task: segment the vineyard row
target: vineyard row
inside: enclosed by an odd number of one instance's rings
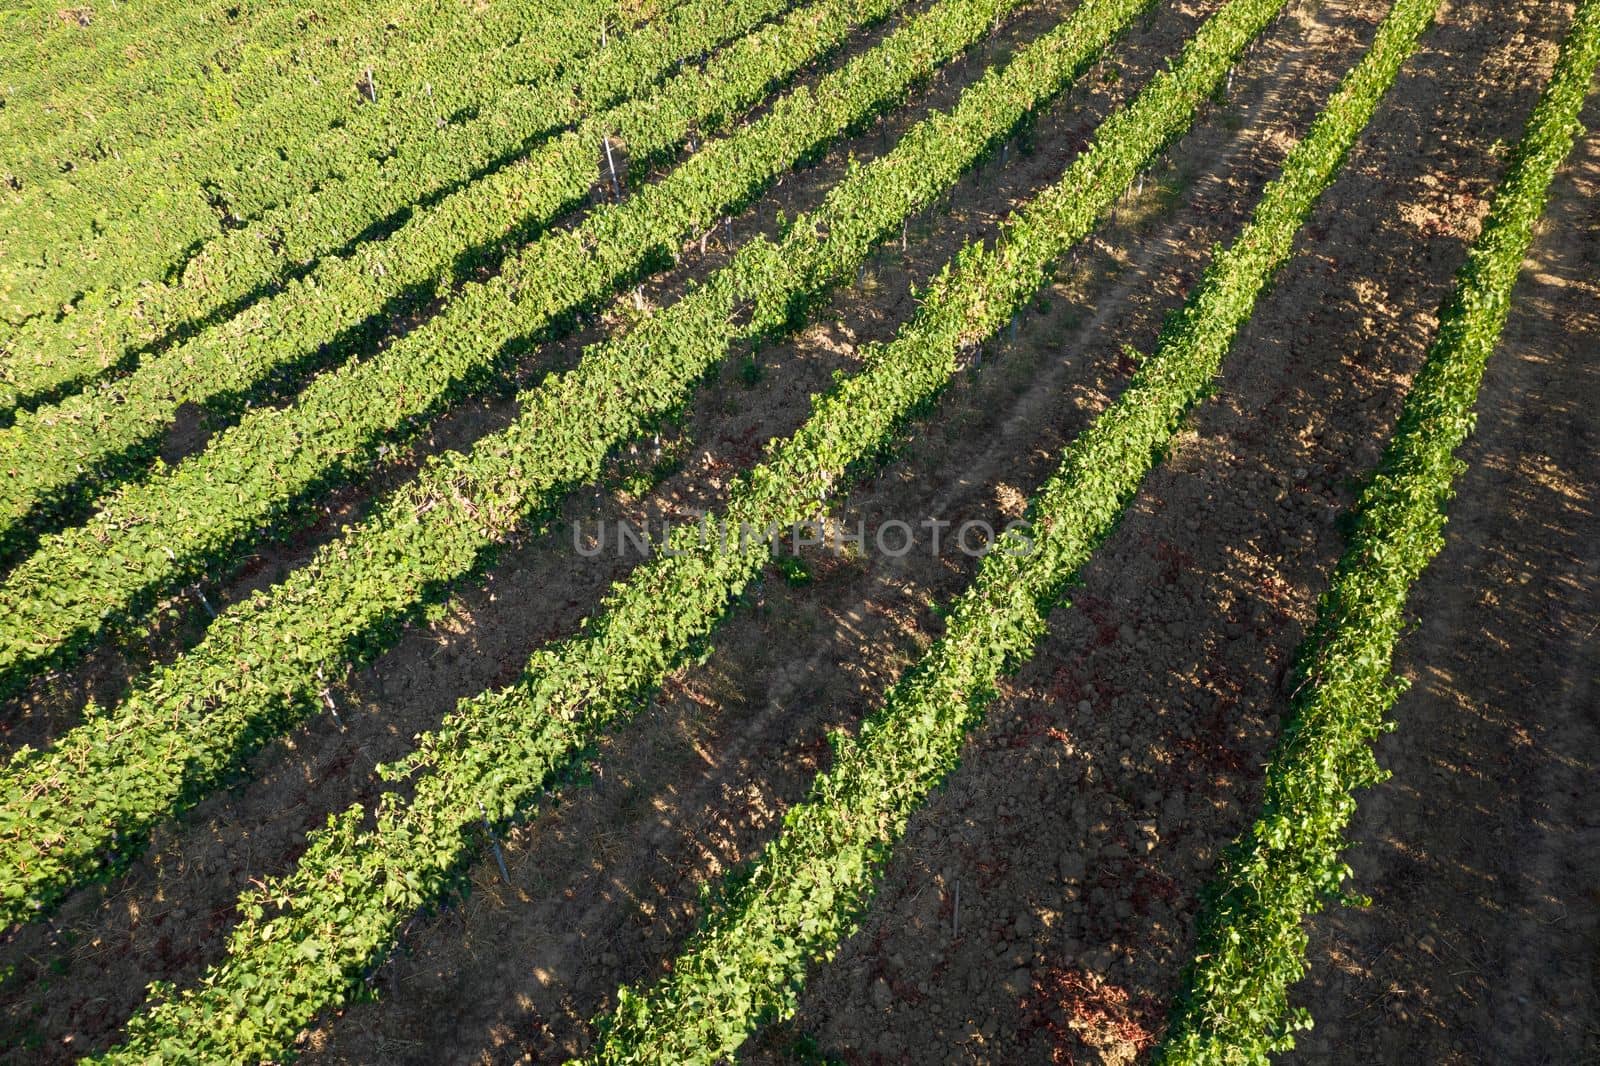
[[[950,187],[962,171],[1029,111],[1069,83],[1088,46],[1108,42],[1148,0],[1099,0],[1072,23],[1080,40],[1053,33],[998,75],[965,92],[957,111],[923,120],[889,155],[851,172],[816,214],[792,226],[780,242],[748,241],[728,266],[632,331],[590,349],[574,369],[551,376],[521,396],[518,420],[465,453],[448,452],[279,585],[220,614],[196,649],[142,681],[118,708],[94,714],[45,752],[19,751],[0,780],[0,917],[8,923],[30,917],[78,882],[133,852],[149,827],[208,789],[243,756],[317,707],[325,678],[382,649],[423,605],[485,561],[486,554],[552,505],[565,488],[595,479],[607,454],[683,404],[730,344],[780,331],[797,318],[806,301],[853,275],[874,244]],[[744,179],[743,193],[890,102],[941,59],[986,34],[1003,9],[988,0],[945,0],[839,71],[838,80],[792,98],[750,129],[786,135],[700,154],[702,183]],[[246,448],[247,470],[271,470],[294,455]],[[449,356],[435,340],[428,366]],[[475,339],[458,331],[447,341],[461,346]]]
[[[389,949],[401,921],[448,890],[477,847],[482,823],[503,823],[519,815],[605,729],[623,720],[646,692],[697,648],[769,556],[766,541],[709,543],[693,529],[680,531],[673,551],[657,556],[612,590],[599,617],[577,636],[536,651],[517,684],[467,700],[405,761],[384,771],[408,786],[379,802],[371,829],[364,808],[355,806],[314,835],[296,871],[246,899],[226,957],[194,990],[165,1000],[130,1025],[130,1042],[117,1053],[136,1058],[181,1034],[244,1014],[251,1039],[286,1007],[307,1014],[342,1001],[362,972]],[[725,528],[781,526],[802,518],[882,448],[949,380],[966,345],[996,331],[1026,303],[1055,258],[1086,235],[1169,140],[1185,131],[1200,105],[1219,87],[1233,60],[1281,7],[1283,0],[1236,0],[1196,36],[1175,65],[1103,125],[1091,146],[1057,183],[1012,223],[995,251],[973,243],[937,282],[896,342],[870,352],[863,370],[835,384],[797,434],[769,448],[767,460],[736,483],[718,523]],[[1089,20],[1133,14],[1126,0],[1089,0],[1074,19],[1040,42],[1075,67],[1087,59]],[[969,92],[961,107],[989,115],[986,87],[1023,92],[1038,77],[1038,54],[1026,52]],[[699,1031],[683,1044],[652,1042],[647,1055],[666,1061],[714,1061],[725,1048]],[[223,1057],[271,1052],[272,1044],[253,1045],[225,1033],[209,1052]],[[297,1023],[290,1018],[277,1038],[283,1041]]]
[[[1297,654],[1297,683],[1266,775],[1261,815],[1225,855],[1198,920],[1196,950],[1160,1058],[1167,1064],[1266,1064],[1273,1053],[1292,1047],[1292,1032],[1311,1023],[1306,1011],[1291,1009],[1287,991],[1305,974],[1306,916],[1340,895],[1350,868],[1341,860],[1357,791],[1384,779],[1372,749],[1405,685],[1390,672],[1412,586],[1444,544],[1445,509],[1464,464],[1454,456],[1473,428],[1478,387],[1511,309],[1513,291],[1556,172],[1583,129],[1578,117],[1600,61],[1600,0],[1582,0],[1547,84],[1492,200],[1491,210],[1440,313],[1437,334],[1413,383],[1379,465],[1355,504],[1353,531],[1320,603],[1316,622]]]
[[[958,761],[963,739],[982,719],[1002,674],[1028,658],[1074,577],[1116,523],[1194,403],[1202,396],[1273,275],[1292,253],[1293,241],[1431,19],[1436,0],[1398,0],[1362,62],[1350,73],[1262,197],[1252,220],[1237,240],[1217,256],[1119,399],[1068,447],[1058,469],[1033,498],[1028,518],[1035,537],[1027,550],[1005,539],[984,558],[973,584],[951,607],[946,632],[892,689],[856,736],[836,743],[833,766],[814,783],[807,801],[787,812],[782,831],[745,873],[715,896],[722,901],[661,982],[644,993],[623,989],[616,1012],[600,1024],[605,1038],[591,1057],[595,1063],[712,1062],[733,1052],[760,1018],[791,1014],[808,968],[829,959],[870,901],[879,872],[911,816]],[[969,264],[976,273],[992,273],[1009,265],[997,256]],[[1217,17],[1252,18],[1243,4]],[[1195,41],[1224,29],[1220,23],[1203,29]]]
[[[59,320],[43,315],[30,320],[7,343],[14,353],[7,375],[20,403],[36,407],[37,399],[78,387],[131,361],[145,347],[159,347],[163,339],[218,319],[310,268],[323,256],[338,254],[376,236],[427,241],[428,227],[404,227],[410,212],[453,215],[458,221],[445,224],[456,254],[497,235],[492,228],[465,225],[455,191],[501,169],[517,170],[523,156],[576,122],[645,92],[684,63],[745,34],[786,7],[786,0],[748,0],[724,4],[688,0],[669,16],[585,57],[570,59],[554,77],[504,93],[456,121],[418,125],[413,136],[397,138],[393,122],[343,130],[339,138],[291,161],[274,161],[274,192],[260,174],[249,181],[267,207],[251,221],[217,231],[215,210],[197,195],[190,226],[170,206],[125,220],[83,244],[59,246],[54,262],[37,273],[33,300],[41,305],[73,300],[72,312]],[[428,248],[436,265],[409,284],[451,273],[451,242]],[[609,123],[585,139],[597,142],[581,163],[589,185],[597,175],[601,147],[596,139]],[[513,207],[502,204],[490,220],[502,219]],[[523,180],[515,173],[498,180],[500,185]],[[637,109],[620,117],[641,121]]]
[[[130,217],[163,218],[190,241],[201,240],[306,190],[308,183],[338,176],[320,161],[346,165],[356,162],[339,146],[358,142],[382,156],[408,138],[435,134],[440,123],[526,83],[538,83],[600,47],[599,26],[616,11],[614,0],[574,0],[552,7],[496,3],[488,9],[488,24],[477,23],[459,4],[430,3],[408,20],[412,35],[401,35],[384,63],[354,56],[331,60],[334,69],[287,80],[262,78],[261,85],[277,87],[262,104],[247,111],[207,98],[162,97],[153,105],[161,119],[181,127],[167,136],[146,135],[100,159],[66,167],[46,157],[30,167],[7,163],[15,182],[0,201],[0,252],[14,271],[51,270],[56,286],[30,299],[28,291],[0,290],[0,319],[14,323],[36,314],[57,315],[71,293],[75,272],[94,265],[76,254],[81,242],[99,230],[113,232]],[[386,89],[373,100],[356,85],[374,62]],[[432,23],[466,16],[465,23],[441,38],[434,35]],[[6,133],[5,144],[28,144],[28,133]],[[482,33],[504,43],[486,52]]]
[[[785,127],[759,123],[709,146],[686,167],[620,205],[606,205],[569,232],[551,233],[515,256],[525,275],[555,280],[532,293],[502,277],[467,285],[446,311],[364,362],[350,363],[313,381],[288,409],[255,411],[193,458],[113,495],[87,524],[45,537],[0,587],[0,600],[8,609],[0,626],[0,691],[8,690],[90,637],[208,567],[224,566],[292,519],[320,488],[358,477],[381,457],[386,444],[486,380],[501,364],[504,347],[521,337],[537,338],[676,249],[678,242],[772,178],[797,156],[765,161],[744,147]],[[160,359],[119,386],[122,403],[103,412],[116,423],[91,422],[92,402],[78,419],[64,419],[60,408],[30,416],[0,435],[0,453],[16,472],[9,491],[0,492],[14,519],[0,536],[0,555],[26,545],[42,484],[87,484],[78,472],[92,463],[83,446],[117,440],[115,429],[149,435],[177,413],[174,400],[211,394],[182,391],[184,378],[209,376],[212,389],[259,378],[278,367],[266,329],[237,332],[218,330]],[[697,120],[709,121],[759,100],[769,86],[838,44],[860,20],[885,14],[896,0],[826,0],[774,28],[780,41],[765,33],[639,103],[645,148],[683,140]],[[462,193],[447,214],[429,216],[418,229],[437,221],[450,232],[498,233],[507,207],[549,217],[586,188],[594,158],[574,134],[530,158],[528,166]],[[263,309],[286,350],[303,344],[304,324],[292,314],[327,315],[328,276],[295,288],[304,299],[273,301]],[[370,289],[413,269],[401,249],[378,248],[380,271],[351,269],[344,274]],[[124,450],[111,472],[101,465],[96,487],[143,472],[142,450]],[[839,131],[877,97],[847,101]],[[459,348],[453,360],[441,358],[439,347],[450,342]],[[262,455],[282,457],[282,464],[263,467]],[[39,455],[53,446],[54,464]]]

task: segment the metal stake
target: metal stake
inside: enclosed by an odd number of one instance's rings
[[[603,134],[603,142],[604,150],[615,198],[620,201],[620,189],[608,136]]]
[[[479,804],[485,828],[489,836],[492,848],[502,877],[507,885],[511,885],[511,880],[495,833],[487,817],[486,809],[480,799]]]

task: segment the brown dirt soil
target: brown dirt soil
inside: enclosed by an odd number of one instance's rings
[[[783,1060],[805,1046],[854,1062],[1127,1062],[1142,1058],[1158,1035],[1190,942],[1194,903],[1220,848],[1246,824],[1282,707],[1282,678],[1340,544],[1332,519],[1375,458],[1428,338],[1433,316],[1501,165],[1494,144],[1513,140],[1548,66],[1565,11],[1507,12],[1496,5],[1459,3],[1447,10],[1307,229],[1298,258],[1287,267],[1231,355],[1215,397],[1086,571],[1075,609],[1059,611],[1037,656],[1006,689],[948,785],[913,822],[861,931],[810,984],[795,1021],[769,1030],[745,1058]],[[1509,1061],[1544,1061],[1544,1048],[1593,1042],[1593,943],[1574,940],[1543,977],[1552,1007],[1534,1023],[1453,1016],[1460,1029],[1430,1045],[1410,1033],[1332,1030],[1326,1042],[1305,1047],[1305,1060],[1397,1061],[1406,1050],[1493,1038]],[[1543,897],[1548,910],[1593,908],[1592,882],[1569,875]],[[1465,887],[1414,875],[1406,881],[1424,906],[1449,912]],[[1538,941],[1505,937],[1499,946],[1519,953],[1524,972],[1545,966]],[[1562,786],[1594,768],[1578,743]],[[1529,831],[1531,810],[1506,811],[1507,835]],[[1572,505],[1592,515],[1593,477]],[[1355,950],[1388,944],[1364,926]],[[1410,908],[1373,923],[1392,935]],[[1590,596],[1580,569],[1561,586]],[[1427,812],[1439,828],[1452,805],[1442,801]],[[1574,845],[1549,865],[1584,863]],[[1582,826],[1564,792],[1565,825]],[[1569,457],[1593,454],[1579,433]],[[1475,829],[1457,819],[1445,838]],[[1556,347],[1535,345],[1544,363]]]
[[[969,743],[960,768],[913,821],[860,932],[812,979],[795,1020],[761,1031],[741,1057],[773,1063],[816,1049],[851,1063],[1134,1061],[1152,1045],[1188,951],[1194,903],[1220,848],[1248,821],[1283,703],[1282,676],[1341,543],[1333,520],[1377,455],[1512,140],[1546,74],[1572,5],[1451,0],[1233,351],[1216,391],[1083,575],[1084,585]],[[1425,580],[1402,666],[1419,679],[1380,755],[1397,777],[1365,797],[1352,859],[1372,910],[1328,912],[1313,923],[1312,975],[1299,993],[1320,1021],[1297,1057],[1392,1062],[1413,1049],[1443,1061],[1579,1061],[1597,1054],[1595,808],[1585,797],[1599,755],[1591,680],[1596,652],[1595,368],[1580,365],[1600,333],[1595,244],[1599,138],[1562,181],[1490,380],[1445,553]],[[509,681],[539,642],[571,632],[629,562],[575,553],[571,533],[600,521],[686,519],[722,501],[730,475],[806,417],[810,395],[912,313],[914,292],[965,240],[994,234],[1007,209],[1053,182],[1106,112],[1136,89],[1219,2],[1168,3],[1005,154],[919,220],[790,342],[763,348],[751,377],[738,351],[655,444],[625,450],[604,486],[573,494],[549,529],[529,535],[387,654],[335,684],[341,720],[320,716],[253,758],[240,780],[160,832],[147,855],[111,884],[77,893],[54,919],[0,939],[0,1052],[27,1040],[27,1061],[57,1062],[109,1044],[151,980],[190,982],[221,952],[239,890],[288,867],[326,814],[374,794],[373,765],[400,754],[460,698]],[[637,718],[605,741],[589,772],[502,841],[509,879],[484,855],[468,898],[408,927],[401,950],[369,978],[377,998],[320,1021],[300,1041],[310,1063],[553,1062],[585,1048],[618,986],[658,974],[701,917],[700,885],[755,854],[827,759],[826,731],[853,727],[940,628],[936,610],[970,579],[973,562],[923,534],[905,558],[808,551],[809,582],[791,586],[774,568],[720,630],[707,661],[681,670]],[[1124,344],[1145,350],[1205,265],[1209,246],[1237,233],[1264,184],[1388,8],[1365,0],[1295,0],[1240,69],[1228,102],[1213,107],[1022,316],[911,430],[897,454],[834,509],[843,522],[1008,520],[1132,370]],[[1015,20],[877,130],[850,140],[733,220],[738,240],[818,201],[851,156],[869,158],[1066,8],[1053,1]],[[466,446],[515,414],[504,396],[459,408],[367,485],[335,495],[316,525],[206,592],[228,603],[291,568],[432,450]],[[71,723],[86,694],[105,698],[204,628],[191,602],[150,639],[130,637],[29,693],[4,743],[42,742]],[[727,258],[717,236],[640,291],[656,307]],[[577,337],[528,356],[521,373],[532,378],[636,313],[624,297]]]
[[[1337,1053],[1364,1061],[1395,1061],[1408,1053],[1430,1063],[1600,1062],[1600,809],[1592,793],[1600,771],[1600,695],[1595,686],[1600,644],[1600,491],[1595,472],[1600,441],[1600,266],[1600,133],[1591,132],[1555,185],[1546,218],[1516,292],[1513,315],[1483,384],[1477,434],[1461,454],[1469,465],[1450,513],[1446,548],[1420,581],[1410,604],[1421,623],[1402,645],[1398,666],[1413,686],[1394,712],[1398,727],[1377,749],[1392,779],[1363,797],[1352,832],[1355,887],[1375,900],[1371,908],[1329,910],[1312,923],[1311,972],[1299,995],[1318,1021],[1294,1059],[1318,1063]],[[1600,99],[1592,99],[1585,118],[1590,131],[1600,131]]]
[[[149,853],[112,884],[75,894],[53,921],[16,930],[0,944],[0,963],[17,968],[0,1001],[8,1039],[42,1040],[41,1055],[60,1059],[108,1043],[152,980],[191,982],[222,948],[238,893],[253,880],[287,870],[310,832],[331,812],[374,795],[373,766],[404,753],[414,733],[432,726],[456,699],[511,680],[531,647],[571,631],[628,563],[608,555],[585,560],[570,551],[570,525],[593,529],[596,521],[678,519],[719,502],[728,472],[753,463],[763,440],[796,427],[833,370],[852,363],[858,338],[889,336],[911,308],[910,291],[972,236],[992,231],[1010,205],[1053,180],[1080,136],[1194,28],[1199,10],[1177,4],[1121,49],[1122,79],[1099,70],[1051,136],[1052,151],[959,186],[950,210],[934,212],[913,224],[907,255],[887,249],[856,292],[846,293],[794,342],[761,352],[762,378],[746,385],[737,352],[680,426],[664,426],[660,462],[652,447],[625,450],[605,491],[576,493],[551,528],[511,547],[481,585],[455,598],[375,664],[333,684],[341,720],[320,716],[250,760],[235,790],[218,790],[182,819],[158,831]],[[799,172],[732,222],[736,241],[771,227],[779,207],[790,213],[816,204],[850,158],[871,159],[929,107],[946,107],[984,68],[1049,25],[1059,13],[1044,8],[1015,20],[877,129],[843,143],[823,161]],[[163,630],[105,650],[23,700],[6,740],[41,744],[74,721],[85,694],[110,700],[142,666],[171,656],[200,633],[205,619],[191,599]],[[291,544],[260,551],[236,582],[206,589],[211,604],[229,604],[278,577],[367,507],[375,491],[406,476],[416,463],[411,454],[362,488],[334,495],[318,524]],[[515,414],[509,398],[465,406],[435,426],[414,454],[466,446]],[[670,301],[682,284],[727,260],[720,226],[704,254],[690,241],[680,269],[641,287],[646,306]],[[530,354],[526,376],[575,359],[582,343],[600,335],[593,327],[572,340]],[[604,317],[613,328],[637,312],[626,295]],[[810,776],[808,770],[793,783],[797,796]]]

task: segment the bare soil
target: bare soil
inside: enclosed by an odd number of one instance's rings
[[[1004,692],[948,786],[916,820],[861,931],[809,987],[796,1020],[770,1031],[749,1059],[782,1061],[817,1048],[851,1062],[1131,1062],[1154,1046],[1190,944],[1195,903],[1220,848],[1248,823],[1283,703],[1283,677],[1341,543],[1332,519],[1376,457],[1494,179],[1549,63],[1566,12],[1451,4],[1307,229],[1299,251],[1231,354],[1215,396],[1086,573],[1074,608],[1059,612],[1039,653]],[[1543,722],[1539,754],[1486,779],[1471,768],[1506,765],[1507,737],[1481,730],[1447,756],[1434,747],[1440,733],[1463,734],[1459,713],[1432,729],[1414,694],[1397,712],[1402,728],[1383,756],[1415,751],[1411,782],[1387,787],[1431,800],[1398,828],[1381,801],[1357,835],[1386,841],[1381,854],[1360,847],[1356,889],[1377,895],[1370,911],[1332,913],[1315,926],[1312,986],[1302,994],[1323,1025],[1293,1057],[1305,1061],[1593,1061],[1596,1018],[1592,856],[1578,838],[1595,816],[1578,781],[1593,779],[1592,658],[1573,645],[1593,637],[1594,414],[1574,376],[1588,307],[1533,300],[1506,339],[1572,400],[1567,434],[1536,412],[1541,437],[1500,445],[1516,458],[1486,464],[1560,486],[1547,494],[1467,482],[1451,533],[1473,513],[1521,500],[1529,574],[1564,592],[1535,632],[1508,619],[1498,633],[1507,659],[1549,660],[1542,692],[1501,664],[1483,662],[1472,707],[1494,702],[1502,729]],[[1407,671],[1446,648],[1457,671],[1483,654],[1484,632],[1452,631],[1444,620],[1407,642]],[[1593,260],[1592,198],[1585,215],[1559,210],[1549,228]],[[1543,411],[1493,379],[1481,405],[1517,425],[1513,410]],[[1444,945],[1449,937],[1485,949],[1474,979]],[[1429,582],[1458,595],[1476,586],[1443,568]],[[1430,790],[1442,770],[1479,800]],[[1414,1006],[1372,1012],[1371,1001],[1395,998],[1414,991]],[[1524,931],[1539,920],[1574,923],[1562,934]],[[1497,812],[1497,832],[1484,833],[1486,811]]]
[[[1030,664],[1006,685],[952,777],[914,820],[859,931],[810,981],[796,1019],[761,1030],[740,1056],[755,1061],[1129,1063],[1149,1053],[1189,951],[1195,902],[1221,848],[1249,821],[1283,706],[1283,677],[1341,544],[1335,518],[1377,456],[1505,157],[1549,68],[1572,5],[1450,0],[1235,347],[1216,389],[1089,567]],[[1592,134],[1561,178],[1485,391],[1445,550],[1420,586],[1400,668],[1416,680],[1379,755],[1395,778],[1363,797],[1351,859],[1372,908],[1330,910],[1312,921],[1311,973],[1296,995],[1318,1018],[1296,1061],[1600,1062],[1597,808],[1588,796],[1600,755],[1593,677],[1600,629],[1596,345],[1600,338],[1600,136]],[[913,313],[915,292],[967,239],[994,235],[1008,210],[1055,180],[1102,118],[1178,48],[1218,0],[1165,3],[1018,142],[915,223],[791,342],[734,354],[658,440],[619,454],[606,484],[576,495],[391,651],[336,685],[340,717],[320,716],[253,758],[240,780],[158,833],[150,852],[112,883],[77,893],[54,919],[0,940],[0,1055],[57,1062],[109,1045],[151,981],[192,982],[222,951],[240,889],[291,866],[311,828],[378,787],[371,772],[466,696],[510,681],[540,642],[571,632],[633,560],[576,553],[571,536],[602,521],[686,520],[722,501],[731,475],[806,417],[810,396]],[[467,898],[408,926],[401,949],[369,978],[375,998],[320,1021],[300,1041],[306,1061],[335,1063],[548,1062],[583,1051],[619,986],[659,974],[702,916],[700,885],[755,854],[827,759],[826,731],[853,727],[940,628],[937,609],[969,581],[975,561],[921,531],[909,555],[803,553],[810,579],[790,582],[775,567],[721,629],[707,660],[679,671],[634,721],[606,741],[583,780],[503,840],[507,877],[484,855]],[[1158,331],[1367,42],[1388,5],[1356,0],[1293,0],[1213,107],[983,357],[833,513],[844,524],[1014,518],[1070,440],[1111,400]],[[733,220],[736,241],[820,200],[852,155],[864,160],[1067,10],[1053,1],[1018,17],[883,125],[845,143]],[[5,744],[42,743],[72,723],[86,695],[103,699],[204,632],[204,615],[181,600],[153,638],[127,636],[8,706]],[[452,412],[369,484],[333,496],[316,525],[206,588],[213,602],[231,602],[291,568],[432,450],[466,446],[515,415],[503,394]],[[531,380],[638,312],[630,295],[576,336],[527,355],[520,378]],[[716,234],[637,297],[659,307],[728,256]]]
[[[1515,295],[1515,311],[1482,388],[1477,434],[1461,455],[1468,464],[1447,529],[1447,547],[1418,585],[1410,604],[1421,621],[1402,647],[1398,666],[1413,686],[1396,710],[1398,729],[1379,744],[1379,759],[1393,778],[1361,799],[1350,855],[1357,888],[1375,900],[1371,908],[1330,910],[1312,923],[1311,969],[1300,995],[1319,1022],[1296,1058],[1311,1063],[1338,1054],[1389,1062],[1409,1053],[1434,1063],[1592,1063],[1600,1060],[1600,809],[1593,795],[1600,763],[1600,595],[1600,508],[1595,467],[1600,443],[1600,251],[1600,136],[1591,132],[1554,188],[1547,215]],[[1585,118],[1590,130],[1600,129],[1600,101],[1591,101]]]

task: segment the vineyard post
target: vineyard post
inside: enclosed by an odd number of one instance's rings
[[[327,685],[323,671],[319,668],[317,672],[317,679],[323,685],[318,694],[331,714],[340,731],[344,732],[346,728],[338,712],[336,703],[331,692],[331,687]]]
[[[615,168],[613,155],[609,141],[609,134],[603,134],[602,139],[604,151],[615,199],[621,200],[620,188]]]
[[[480,799],[478,803],[482,816],[484,826],[489,838],[501,876],[506,884],[510,886],[512,882],[495,832],[487,816],[487,810]]]

